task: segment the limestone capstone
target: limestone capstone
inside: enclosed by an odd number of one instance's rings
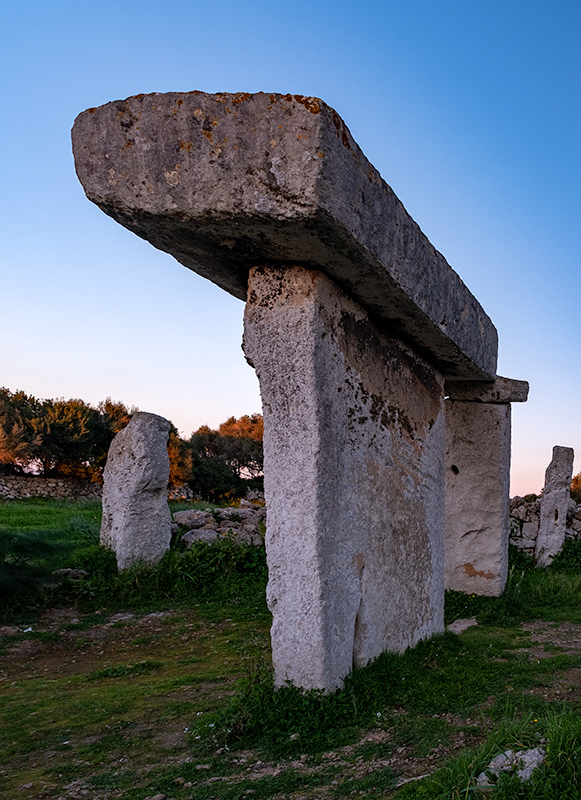
[[[324,272],[376,318],[385,321],[428,357],[446,378],[492,380],[496,374],[497,332],[488,316],[442,255],[433,247],[391,189],[366,158],[337,112],[319,99],[299,95],[193,92],[139,95],[85,111],[77,119],[72,132],[76,171],[89,199],[123,225],[242,300],[246,298],[248,270],[255,265],[301,265]]]

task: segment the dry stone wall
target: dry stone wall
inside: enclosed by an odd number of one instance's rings
[[[540,525],[540,513],[541,499],[527,500],[519,495],[510,500],[510,544],[533,555],[535,551]],[[567,515],[565,538],[581,539],[581,504],[576,505],[574,501],[570,500]]]
[[[47,497],[57,499],[102,499],[102,484],[78,479],[60,478],[46,478],[42,476],[16,475],[0,475],[0,498],[9,499],[24,499],[32,497]],[[190,487],[186,485],[168,488],[168,500],[196,500],[196,495]]]
[[[100,499],[102,494],[102,485],[97,483],[83,480],[66,478],[47,478],[40,476],[16,475],[2,475],[0,479],[0,497],[6,499],[24,499],[34,497],[48,497],[56,499]]]

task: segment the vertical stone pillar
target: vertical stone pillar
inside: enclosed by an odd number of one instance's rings
[[[572,478],[574,455],[573,448],[558,446],[554,446],[552,460],[547,468],[545,475],[545,483],[541,497],[540,514],[540,524],[535,551],[535,559],[540,566],[546,566],[550,564],[554,556],[562,549],[566,533],[567,515],[570,498],[570,486]]]
[[[510,454],[511,428],[511,404],[496,405],[448,400],[446,404],[446,588],[479,595],[500,596],[506,583],[508,564]]]
[[[511,402],[527,400],[528,383],[499,377],[494,383],[450,382],[446,385],[446,439],[445,572],[446,588],[479,595],[498,596],[502,593],[507,579],[508,561],[511,431]]]
[[[160,416],[138,411],[132,417],[128,425],[117,434],[111,443],[104,472],[103,499],[103,512],[100,536],[101,544],[115,551],[119,569],[126,569],[136,562],[157,563],[169,547],[171,538],[171,517],[167,499],[167,489],[170,469],[167,445],[170,427],[169,421]]]
[[[272,645],[276,684],[290,681],[304,688],[337,689],[354,664],[363,665],[385,650],[399,651],[443,630],[444,417],[442,376],[403,342],[375,327],[364,310],[321,273],[299,267],[258,267],[250,270],[243,348],[259,377],[263,404],[265,491],[269,511],[266,545],[269,570],[268,603],[273,616]]]

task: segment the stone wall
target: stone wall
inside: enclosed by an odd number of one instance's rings
[[[84,480],[68,478],[47,478],[40,476],[16,475],[0,475],[0,497],[7,499],[21,499],[33,497],[49,497],[57,499],[100,499],[102,492],[102,488],[100,484]]]
[[[540,524],[540,513],[541,499],[530,500],[517,496],[510,500],[510,543],[520,549],[534,555]],[[567,515],[566,538],[581,539],[581,504],[577,505],[571,499]]]
[[[83,480],[67,478],[46,478],[41,476],[19,475],[0,475],[0,498],[9,499],[23,499],[33,497],[49,497],[57,499],[100,499],[102,495],[102,484]],[[168,500],[191,500],[196,499],[194,492],[187,486],[173,487],[168,489]]]

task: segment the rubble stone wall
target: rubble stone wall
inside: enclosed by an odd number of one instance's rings
[[[0,475],[0,498],[9,499],[24,499],[32,497],[48,497],[58,499],[100,499],[102,495],[102,484],[79,479],[61,478],[47,478],[40,476],[18,475]],[[168,500],[196,500],[195,494],[188,486],[168,488]]]
[[[533,555],[536,546],[540,523],[540,498],[529,501],[522,497],[516,496],[510,500],[510,544]],[[571,499],[567,515],[566,538],[581,539],[581,504],[577,505]]]
[[[0,497],[7,499],[23,499],[33,497],[49,497],[57,499],[100,499],[102,492],[101,484],[79,479],[65,478],[48,478],[40,476],[16,475],[1,475],[0,480]]]

